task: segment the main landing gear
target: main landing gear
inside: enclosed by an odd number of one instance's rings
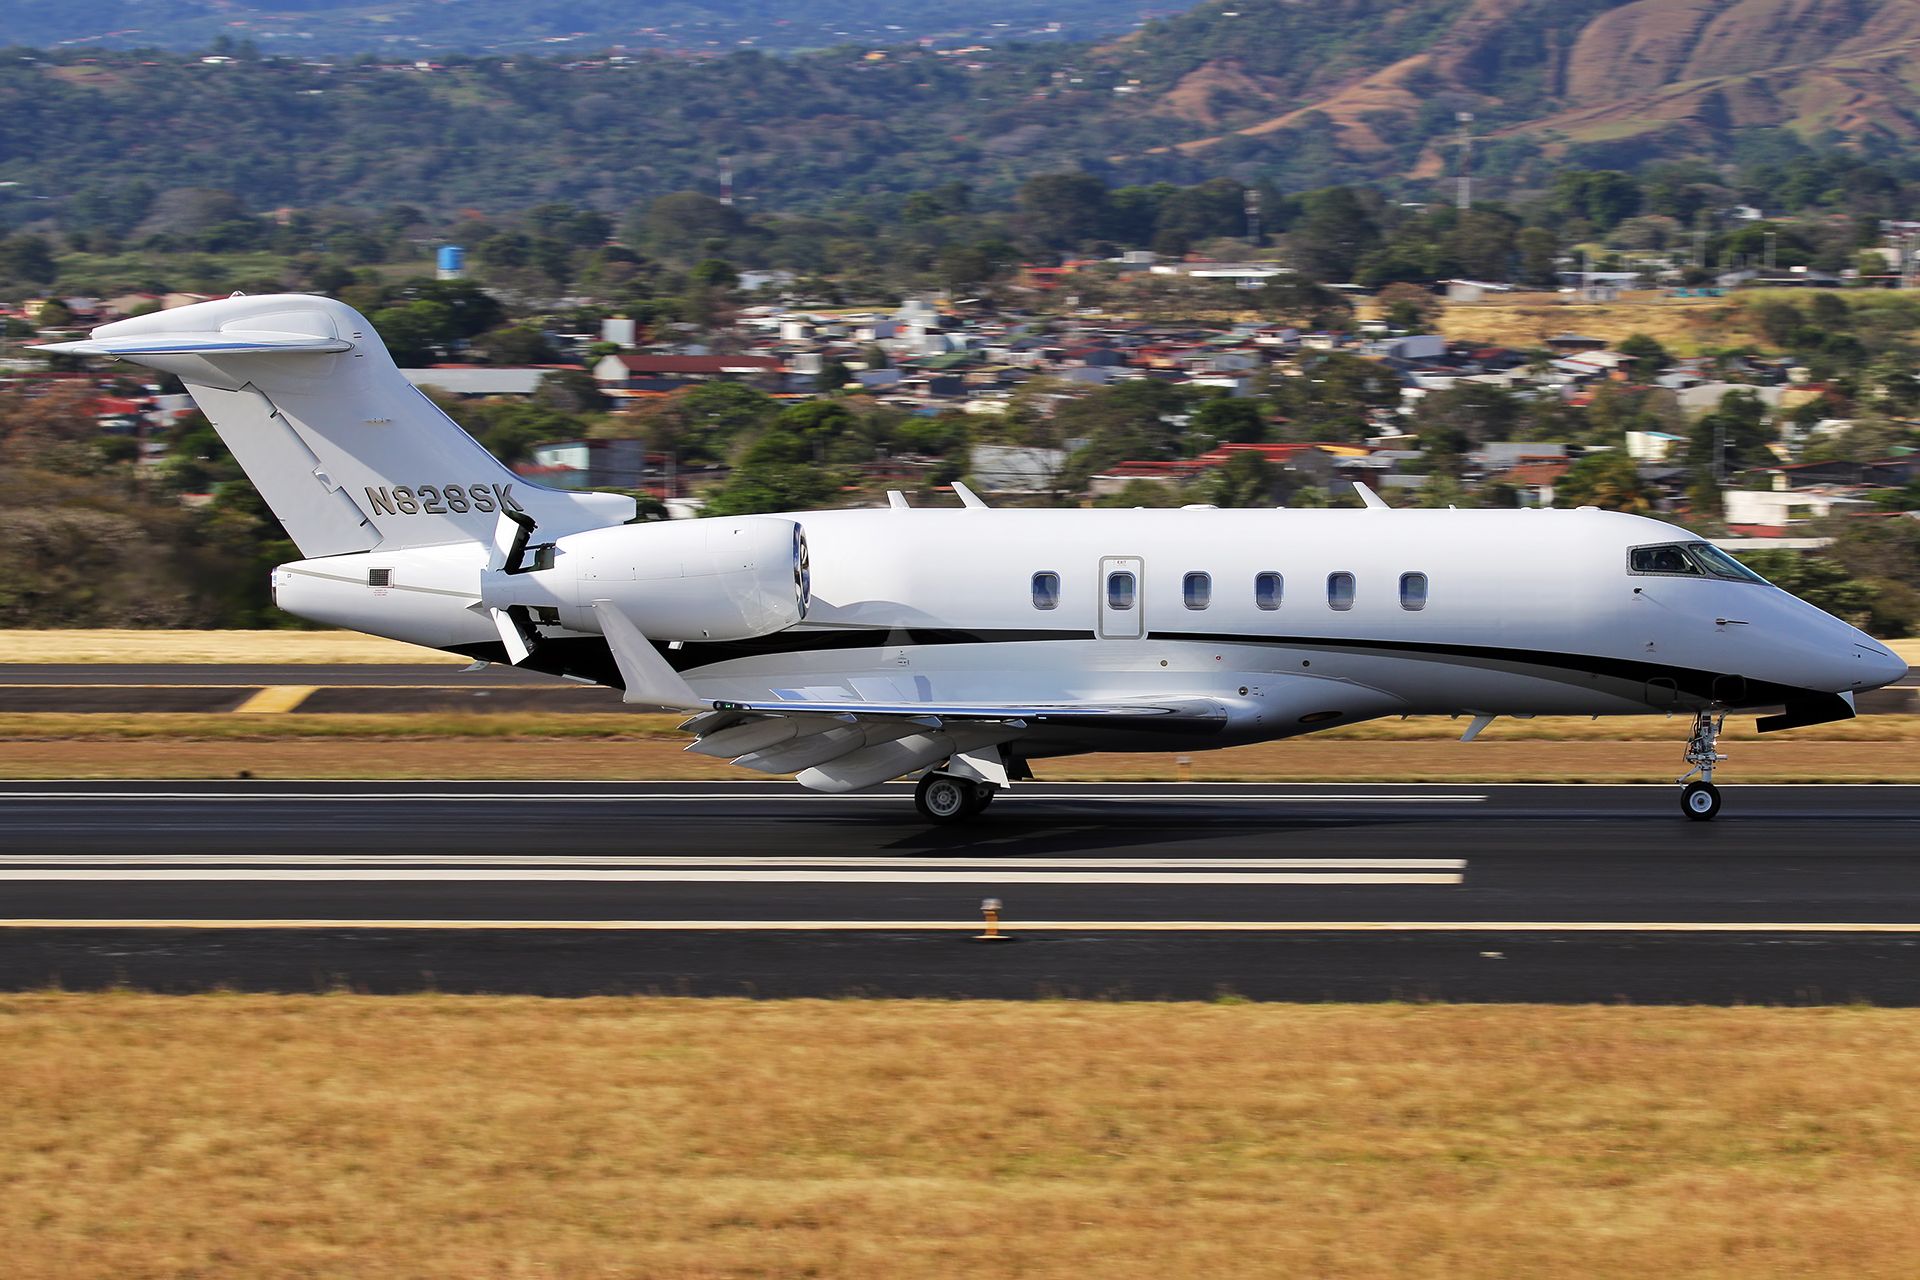
[[[956,824],[976,816],[990,804],[998,789],[993,785],[947,773],[933,772],[923,776],[916,787],[915,804],[922,816],[938,825]]]
[[[1713,769],[1727,756],[1717,751],[1717,740],[1725,721],[1725,713],[1703,712],[1696,713],[1692,734],[1687,747],[1685,758],[1692,768],[1676,780],[1685,784],[1681,798],[1681,809],[1690,820],[1705,821],[1714,818],[1722,807],[1721,793],[1712,781]]]

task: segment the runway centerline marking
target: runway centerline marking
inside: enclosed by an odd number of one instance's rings
[[[1352,870],[1385,871],[1396,870],[1461,871],[1467,867],[1466,859],[1393,857],[1162,858],[1033,857],[1016,855],[971,858],[772,855],[757,856],[463,855],[408,855],[344,854],[338,855],[152,854],[144,855],[76,854],[50,855],[0,854],[0,870],[51,867],[132,868],[155,867],[493,867],[576,868],[779,868],[915,870],[919,871],[1073,869],[1106,870]]]
[[[147,930],[297,930],[691,932],[836,932],[979,933],[979,921],[931,920],[619,920],[244,918],[90,918],[0,918],[0,929]],[[1277,933],[1655,934],[1920,935],[1920,923],[1871,922],[1477,921],[1374,921],[1043,920],[1002,922],[1007,933]]]
[[[1052,870],[917,870],[913,871],[745,869],[465,868],[173,868],[139,867],[110,870],[83,868],[8,868],[0,869],[0,881],[112,883],[165,882],[502,883],[570,883],[593,882],[637,883],[810,884],[858,883],[904,885],[940,884],[1325,885],[1458,885],[1464,879],[1459,872],[1308,872],[1158,871],[1140,872]]]

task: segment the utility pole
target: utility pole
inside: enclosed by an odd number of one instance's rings
[[[1456,120],[1460,127],[1460,166],[1456,190],[1456,207],[1461,210],[1469,210],[1472,206],[1471,148],[1472,138],[1471,126],[1474,120],[1474,113],[1460,110],[1456,115]]]

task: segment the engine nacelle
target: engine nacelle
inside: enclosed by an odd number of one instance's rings
[[[508,610],[535,632],[597,633],[601,628],[592,603],[608,599],[649,638],[664,641],[745,640],[779,631],[804,620],[811,588],[804,531],[792,520],[751,516],[615,526],[576,533],[542,544],[536,529],[515,573],[488,568],[489,548],[474,542],[333,556],[281,565],[273,575],[276,604],[299,617],[439,648],[468,649],[498,637],[493,610]]]
[[[810,580],[804,531],[794,521],[765,517],[739,517],[615,526],[558,538],[550,550],[529,551],[530,569],[524,572],[491,571],[482,575],[481,600],[488,609],[524,605],[575,631],[598,631],[591,605],[598,600],[610,601],[651,639],[667,641],[737,640],[767,635],[798,623],[806,617]]]

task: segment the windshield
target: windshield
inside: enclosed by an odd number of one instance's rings
[[[1732,581],[1765,582],[1762,577],[1722,550],[1705,541],[1683,544],[1668,544],[1632,548],[1629,552],[1629,572],[1635,574],[1686,576],[1710,576]]]
[[[1687,551],[1709,574],[1732,580],[1759,582],[1765,581],[1761,576],[1723,550],[1706,542],[1688,544]]]

